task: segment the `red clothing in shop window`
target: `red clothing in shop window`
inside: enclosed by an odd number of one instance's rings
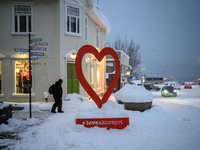
[[[22,70],[21,81],[23,82],[23,78],[24,78],[24,76],[26,76],[26,80],[29,81],[31,79],[29,78],[29,68],[25,68]],[[32,75],[32,72],[31,72],[31,75]],[[32,70],[31,70],[32,71]]]

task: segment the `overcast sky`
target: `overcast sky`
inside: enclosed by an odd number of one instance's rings
[[[109,21],[111,26],[111,32],[107,36],[107,42],[112,44],[118,35],[122,39],[126,38],[129,40],[133,39],[134,43],[140,45],[140,50],[142,57],[142,61],[141,68],[145,68],[144,73],[148,76],[165,77],[169,78],[173,76],[175,80],[195,80],[200,77],[200,0],[101,0],[100,2],[102,10]]]

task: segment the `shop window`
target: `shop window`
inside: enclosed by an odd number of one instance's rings
[[[88,82],[88,64],[86,64],[85,69],[85,78]]]
[[[15,62],[14,60],[15,68],[15,93],[18,94],[28,94],[29,92],[30,79],[32,76],[32,71],[31,69],[31,74],[29,74],[29,64],[27,60],[16,60]],[[31,92],[32,94],[32,90],[31,88]]]
[[[97,88],[100,88],[100,66],[98,64],[97,69]]]
[[[90,74],[91,72],[90,77],[90,84],[93,89],[94,87],[94,68],[95,67],[91,66],[91,69]]]
[[[2,70],[1,67],[2,69],[1,64],[1,59],[0,61],[0,94],[2,94]]]
[[[32,32],[33,24],[32,17],[33,19],[32,15],[33,11],[32,9],[32,5],[30,4],[17,3],[13,3],[12,13],[13,17],[13,24],[12,22],[13,29],[13,33],[28,33]]]

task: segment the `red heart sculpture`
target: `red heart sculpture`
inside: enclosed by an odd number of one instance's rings
[[[112,48],[108,47],[107,47],[103,49],[99,52],[96,50],[96,48],[90,45],[86,45],[82,47],[78,51],[75,63],[76,71],[78,79],[82,86],[85,90],[90,96],[99,108],[103,107],[102,106],[102,104],[106,103],[108,99],[115,87],[118,81],[120,73],[120,64],[119,59],[117,54]],[[99,97],[89,84],[85,78],[84,75],[82,71],[82,60],[83,56],[87,53],[90,53],[94,55],[97,59],[100,62],[106,55],[110,55],[114,58],[116,67],[116,70],[114,78],[106,92],[103,97],[102,100]]]

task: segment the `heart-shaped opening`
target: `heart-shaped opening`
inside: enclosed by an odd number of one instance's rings
[[[107,47],[103,49],[99,52],[96,48],[90,45],[86,45],[82,47],[78,51],[75,64],[76,66],[77,78],[78,76],[79,81],[84,89],[97,105],[100,109],[102,106],[102,104],[106,103],[108,99],[116,85],[118,81],[120,73],[120,66],[119,59],[117,54],[112,48],[108,47]],[[100,62],[105,59],[106,55],[111,55],[113,58],[115,62],[115,65],[116,69],[114,78],[107,90],[103,96],[101,100],[94,90],[94,83],[95,79],[94,78],[88,81],[88,76],[90,76],[86,74],[87,77],[84,76],[82,66],[82,61],[84,57],[86,62],[85,66],[86,65],[88,60],[89,61],[92,62],[87,64],[102,63]],[[92,77],[100,77],[101,69],[97,67],[95,71],[93,67],[87,67],[91,69],[90,71],[92,75],[93,74],[95,75]],[[91,61],[87,56],[88,53],[93,55],[90,57]],[[96,86],[98,86],[97,83]]]

